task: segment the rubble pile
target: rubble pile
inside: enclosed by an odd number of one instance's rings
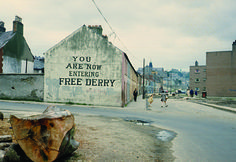
[[[13,144],[12,140],[12,136],[10,135],[1,135],[0,138],[0,162],[2,162],[7,149]]]

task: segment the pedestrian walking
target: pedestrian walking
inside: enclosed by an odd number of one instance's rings
[[[197,96],[197,89],[195,92],[195,96]]]
[[[187,93],[188,98],[190,95],[190,90],[188,88]]]
[[[136,87],[133,93],[135,103],[137,101],[137,97],[138,93]]]
[[[190,92],[190,96],[193,97],[194,92],[191,88]]]
[[[162,90],[161,97],[161,103],[162,103],[161,107],[163,107],[164,102],[165,103],[165,107],[169,106],[166,104],[168,103],[166,103],[168,98],[166,93],[163,91]]]
[[[151,105],[153,102],[153,95],[151,95],[148,100],[149,104],[149,107],[151,107]]]

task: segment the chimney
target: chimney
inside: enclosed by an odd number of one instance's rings
[[[97,34],[102,35],[103,30],[101,25],[97,25],[93,26],[89,25],[88,28],[91,29],[97,33]]]
[[[198,66],[198,61],[196,59],[195,64],[195,66]]]
[[[236,56],[236,40],[235,40],[232,45],[232,54]]]
[[[108,41],[108,36],[106,35],[102,35],[103,38]]]
[[[6,28],[4,26],[4,22],[2,21],[0,21],[0,34],[6,31]]]
[[[15,20],[13,22],[13,30],[14,34],[15,32],[20,34],[23,35],[23,29],[22,18],[18,17],[20,16],[15,16]]]

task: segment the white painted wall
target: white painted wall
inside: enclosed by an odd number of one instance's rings
[[[122,57],[122,52],[111,44],[106,40],[92,31],[85,26],[83,26],[58,44],[46,52],[45,57],[44,101],[59,102],[71,102],[83,104],[102,105],[121,106],[121,79]]]
[[[21,62],[21,73],[25,73],[26,69],[25,71],[26,67],[26,63],[27,65],[27,73],[34,73],[34,62],[23,60]]]
[[[21,73],[21,61],[20,61],[15,58],[14,58],[7,56],[3,56],[3,73]]]
[[[3,74],[12,73],[25,73],[26,63],[26,61],[24,60],[18,60],[18,59],[7,56],[3,56]],[[27,73],[34,73],[34,68],[33,70],[34,63],[29,61],[27,61]]]

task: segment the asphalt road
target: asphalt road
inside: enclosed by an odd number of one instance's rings
[[[168,130],[176,132],[177,134],[173,141],[173,146],[172,150],[177,162],[230,162],[236,161],[236,114],[219,110],[209,107],[185,101],[175,100],[168,100],[169,107],[161,109],[159,100],[155,99],[151,110],[147,111],[144,110],[145,102],[139,99],[137,103],[131,103],[125,108],[90,107],[82,106],[77,106],[59,105],[57,106],[68,110],[76,114],[87,114],[118,117],[126,119],[136,119],[150,121],[156,126]],[[24,103],[0,102],[0,111],[11,114],[16,114],[19,112],[24,114],[35,113],[40,113],[44,111],[49,104],[36,104]]]

